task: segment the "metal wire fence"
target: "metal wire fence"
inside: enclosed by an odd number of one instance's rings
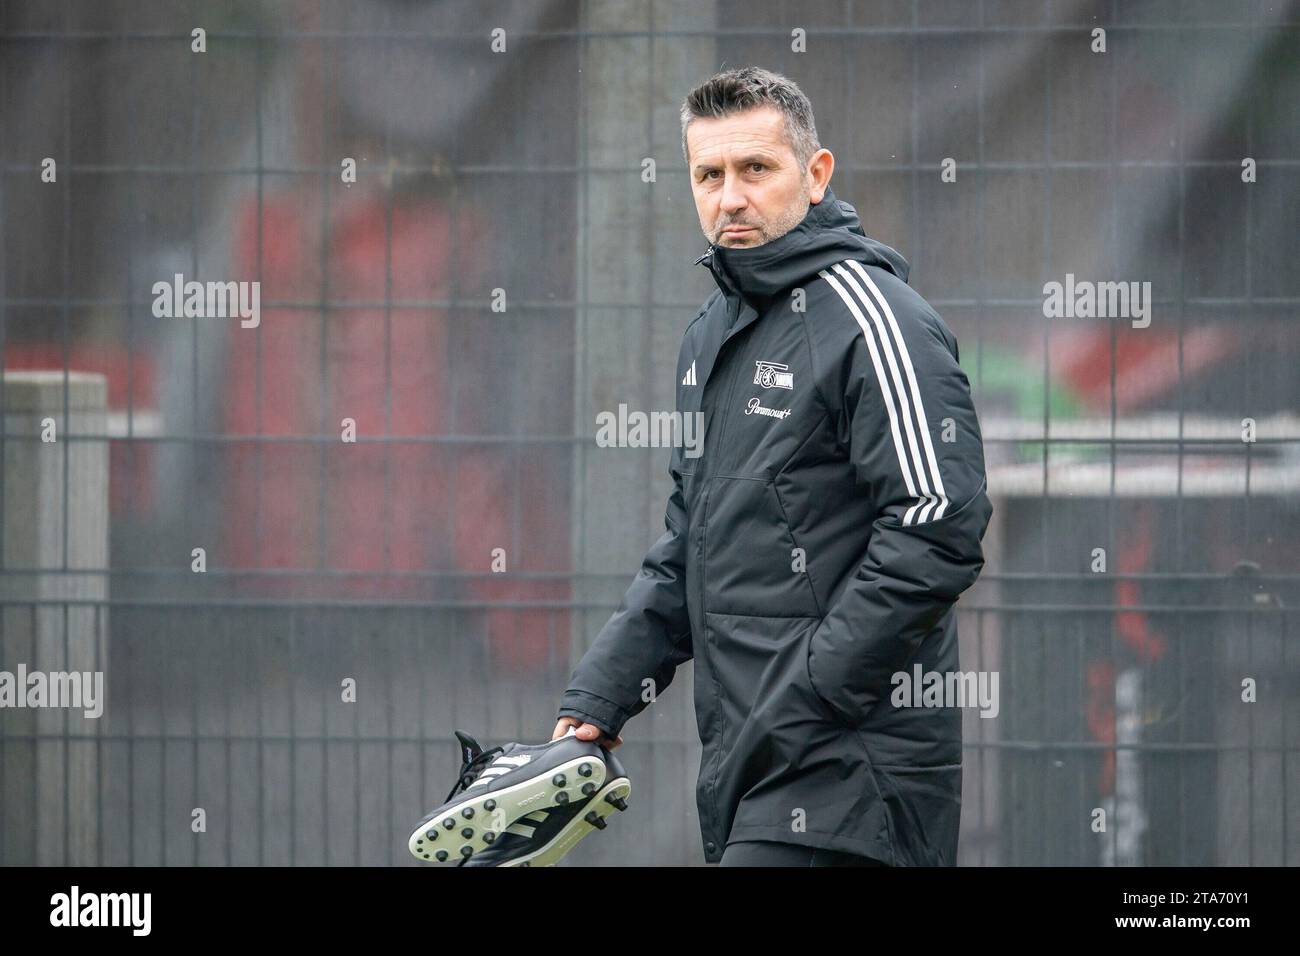
[[[675,2],[43,3],[0,3],[0,362],[5,370],[0,461],[0,669],[103,673],[103,715],[11,704],[0,710],[0,862],[5,864],[406,865],[405,834],[455,779],[457,727],[487,743],[548,739],[569,670],[608,616],[662,523],[667,451],[598,447],[594,416],[619,404],[669,410],[679,334],[712,285],[690,262],[703,247],[680,154],[676,108],[689,88],[721,67],[756,62],[794,77],[813,100],[822,141],[836,153],[835,193],[858,206],[868,233],[905,253],[916,285],[956,332],[981,416],[995,513],[983,576],[958,604],[963,667],[1000,674],[999,715],[966,714],[962,865],[1290,864],[1298,859],[1297,654],[1289,635],[1300,578],[1296,242],[1297,5],[1050,2]],[[688,667],[623,733],[637,823],[580,843],[565,864],[700,864],[694,790],[699,757]],[[1044,283],[1067,277],[1151,283],[1150,324],[1044,316]],[[259,282],[258,317],[186,315],[183,282]]]

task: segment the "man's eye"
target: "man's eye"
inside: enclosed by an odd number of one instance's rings
[[[751,169],[761,172],[766,168],[764,164],[757,162],[749,164]]]

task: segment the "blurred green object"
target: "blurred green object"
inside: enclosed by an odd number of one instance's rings
[[[1025,422],[1062,422],[1082,417],[1087,410],[1082,397],[1067,385],[1055,379],[1048,386],[1041,371],[1028,364],[1014,351],[985,343],[982,348],[967,351],[960,363],[970,379],[980,410],[1000,412]],[[1103,444],[1061,443],[1054,441],[1053,457],[1055,461],[1082,461],[1108,456],[1108,446]],[[1047,453],[1042,441],[1016,442],[1016,458],[1018,462],[1043,461]]]

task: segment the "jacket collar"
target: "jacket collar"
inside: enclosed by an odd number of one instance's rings
[[[695,261],[707,267],[725,296],[741,298],[760,311],[767,300],[816,276],[818,271],[850,258],[884,268],[906,282],[911,268],[904,257],[894,249],[865,235],[855,208],[850,204],[837,198],[828,186],[820,203],[812,204],[799,224],[781,236],[759,246],[730,248],[713,244]]]

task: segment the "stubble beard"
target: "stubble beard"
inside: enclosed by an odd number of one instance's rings
[[[809,178],[805,176],[801,179],[799,200],[786,208],[777,219],[769,223],[746,221],[741,224],[756,226],[759,234],[757,240],[747,242],[743,245],[725,246],[722,242],[724,229],[737,223],[729,221],[721,223],[716,229],[712,242],[716,245],[722,245],[729,248],[750,248],[765,244],[787,233],[801,222],[807,213],[810,202]]]

